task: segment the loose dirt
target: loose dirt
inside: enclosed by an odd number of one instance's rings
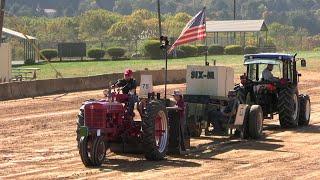
[[[294,178],[303,179],[320,179],[320,86],[319,73],[303,71],[300,86],[300,93],[305,92],[311,95],[312,103],[311,126],[290,130],[280,129],[278,120],[265,121],[264,136],[260,141],[232,139],[218,136],[208,137],[203,136],[192,140],[192,150],[189,155],[181,156],[169,156],[166,161],[156,162],[145,161],[143,155],[126,155],[110,154],[101,168],[85,168],[81,161],[76,147],[75,122],[79,107],[84,100],[92,98],[102,98],[102,90],[96,91],[82,92],[10,101],[0,102],[0,179],[41,179],[60,178],[89,179],[198,179],[290,179]],[[175,89],[184,89],[186,85],[169,85],[169,94]],[[154,90],[163,92],[163,86],[157,86]]]

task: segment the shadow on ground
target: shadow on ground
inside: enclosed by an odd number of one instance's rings
[[[101,170],[99,171],[112,171],[114,170],[126,172],[140,172],[147,171],[152,169],[155,170],[157,169],[166,167],[170,168],[175,167],[199,167],[202,165],[201,164],[193,162],[182,160],[184,159],[179,159],[171,160],[173,159],[168,159],[161,161],[148,161],[141,157],[144,157],[140,155],[128,155],[140,158],[142,159],[136,160],[131,160],[131,162],[128,158],[124,159],[110,159],[105,162],[99,169]]]

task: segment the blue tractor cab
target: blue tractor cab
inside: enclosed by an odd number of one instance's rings
[[[259,54],[248,54],[244,56],[244,64],[247,70],[240,78],[242,82],[236,88],[240,102],[246,104],[257,104],[261,106],[263,110],[264,119],[273,119],[274,115],[279,114],[280,125],[284,128],[296,127],[299,125],[308,125],[310,118],[310,99],[308,95],[299,94],[298,87],[299,78],[301,75],[297,70],[297,62],[301,60],[301,66],[306,68],[306,60],[302,58],[296,58],[296,53],[295,55],[276,53],[263,53]],[[269,77],[273,77],[265,80],[264,77]],[[262,75],[264,74],[268,74],[270,76]]]

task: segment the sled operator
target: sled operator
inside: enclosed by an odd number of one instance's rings
[[[275,77],[274,77],[272,73],[274,66],[273,64],[268,64],[266,68],[263,70],[261,79],[267,81],[276,81],[279,79]]]

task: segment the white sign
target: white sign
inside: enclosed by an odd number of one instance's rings
[[[153,92],[153,82],[152,75],[141,75],[140,88],[139,96],[145,97],[149,95],[148,94]]]
[[[234,71],[233,69],[229,67],[217,66],[191,66],[191,65],[187,67],[187,94],[196,95],[205,95],[225,97],[227,96],[229,90],[232,90],[234,87]]]
[[[234,125],[239,126],[243,125],[244,119],[246,114],[246,110],[248,106],[249,105],[244,104],[240,104],[237,111],[236,119]]]
[[[2,43],[0,47],[0,83],[7,82],[9,82],[11,78],[11,46],[9,44],[5,43]]]

